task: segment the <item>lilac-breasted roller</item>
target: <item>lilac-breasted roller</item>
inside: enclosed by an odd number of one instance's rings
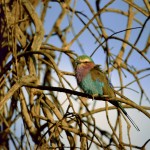
[[[96,65],[90,57],[86,55],[84,55],[77,57],[77,59],[75,60],[76,66],[75,71],[76,69],[76,74],[77,82],[80,87],[84,92],[93,96],[93,97],[97,95],[101,96],[106,95],[111,98],[111,97],[115,97],[115,95],[114,90],[113,90],[107,77],[104,72],[100,69],[98,65]],[[140,131],[138,127],[127,113],[124,108],[123,108],[119,102],[114,100],[114,101],[109,102],[121,110],[126,116],[137,130]]]

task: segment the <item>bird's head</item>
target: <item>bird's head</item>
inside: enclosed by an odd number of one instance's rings
[[[75,61],[76,66],[81,65],[92,63],[94,63],[91,57],[90,57],[86,55],[82,55],[78,57],[77,57]]]
[[[82,55],[78,57],[77,57],[75,61],[75,65],[76,75],[78,83],[80,83],[82,80],[88,73],[95,65],[91,57],[90,57],[86,55]]]

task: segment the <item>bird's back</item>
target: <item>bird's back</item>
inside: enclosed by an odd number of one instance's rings
[[[111,87],[108,79],[104,72],[101,70],[100,70],[98,66],[96,66],[90,70],[90,73],[93,81],[100,80],[98,81],[103,83],[102,91],[103,89],[103,95],[108,95],[110,97],[115,97],[115,94],[112,88]]]

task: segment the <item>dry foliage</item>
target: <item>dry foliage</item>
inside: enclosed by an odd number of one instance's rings
[[[84,52],[84,45],[86,45],[86,38],[84,43],[79,37],[88,32],[89,37],[95,41],[97,47],[90,51],[91,56],[101,51],[106,59],[105,64],[108,75],[115,71],[118,73],[118,78],[120,85],[119,90],[115,92],[120,96],[116,99],[126,104],[124,108],[134,108],[140,111],[149,119],[150,115],[149,111],[150,107],[142,106],[143,100],[150,102],[150,100],[146,92],[141,79],[147,78],[150,74],[150,68],[146,66],[139,69],[131,64],[130,59],[135,53],[141,57],[141,63],[149,64],[150,62],[148,55],[150,48],[150,35],[148,35],[142,49],[138,46],[150,18],[150,5],[148,0],[143,0],[144,7],[141,7],[132,0],[125,0],[121,1],[127,6],[127,11],[111,7],[116,1],[111,0],[102,5],[102,1],[98,0],[92,2],[87,0],[82,1],[82,6],[86,8],[87,12],[78,10],[75,6],[80,4],[75,0],[44,0],[40,2],[36,0],[2,0],[0,3],[0,64],[0,147],[4,149],[10,149],[13,147],[17,149],[92,149],[92,146],[98,149],[122,149],[131,148],[144,149],[150,139],[145,140],[145,144],[140,146],[132,144],[130,134],[130,124],[126,121],[128,129],[126,133],[128,136],[128,142],[124,142],[122,122],[123,115],[118,112],[115,125],[112,125],[108,114],[111,109],[117,109],[113,106],[108,106],[107,101],[105,107],[96,108],[97,99],[105,100],[105,98],[97,97],[93,102],[89,110],[87,98],[92,96],[77,91],[73,83],[71,78],[75,80],[73,71],[65,70],[58,65],[63,64],[63,57],[67,58],[68,65],[74,66],[73,62],[77,55]],[[101,16],[106,13],[110,13],[114,16],[118,14],[127,19],[126,29],[115,32],[111,30],[111,25],[109,28],[105,27],[103,20]],[[125,88],[130,88],[131,84],[136,84],[139,92],[139,101],[134,102],[127,98],[128,95],[123,96]],[[110,130],[106,131],[101,129],[96,122],[98,120],[92,115],[105,111]],[[122,43],[119,52],[114,54],[112,48],[108,42],[112,40]],[[58,15],[55,20],[45,16],[49,13],[55,14],[55,11],[59,11]],[[127,78],[131,76],[132,78],[128,84],[124,83],[126,73],[128,74]],[[133,30],[138,32],[135,37],[134,41],[130,39]],[[78,51],[71,50],[75,42],[78,46]],[[43,28],[47,21],[50,25],[49,32],[47,27]],[[136,15],[141,14],[145,21],[141,20]],[[138,23],[138,27],[133,27],[134,22]],[[124,33],[122,38],[117,35]],[[36,10],[37,5],[40,11]],[[77,26],[80,25],[80,31]]]

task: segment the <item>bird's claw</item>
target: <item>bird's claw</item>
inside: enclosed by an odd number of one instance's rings
[[[92,100],[96,99],[94,98],[97,97],[99,96],[99,94],[92,94]],[[109,95],[103,95],[100,97],[105,98],[109,98]]]
[[[93,101],[95,96],[96,97],[100,94],[92,94],[92,99]]]
[[[109,98],[109,95],[104,95],[100,97]]]

